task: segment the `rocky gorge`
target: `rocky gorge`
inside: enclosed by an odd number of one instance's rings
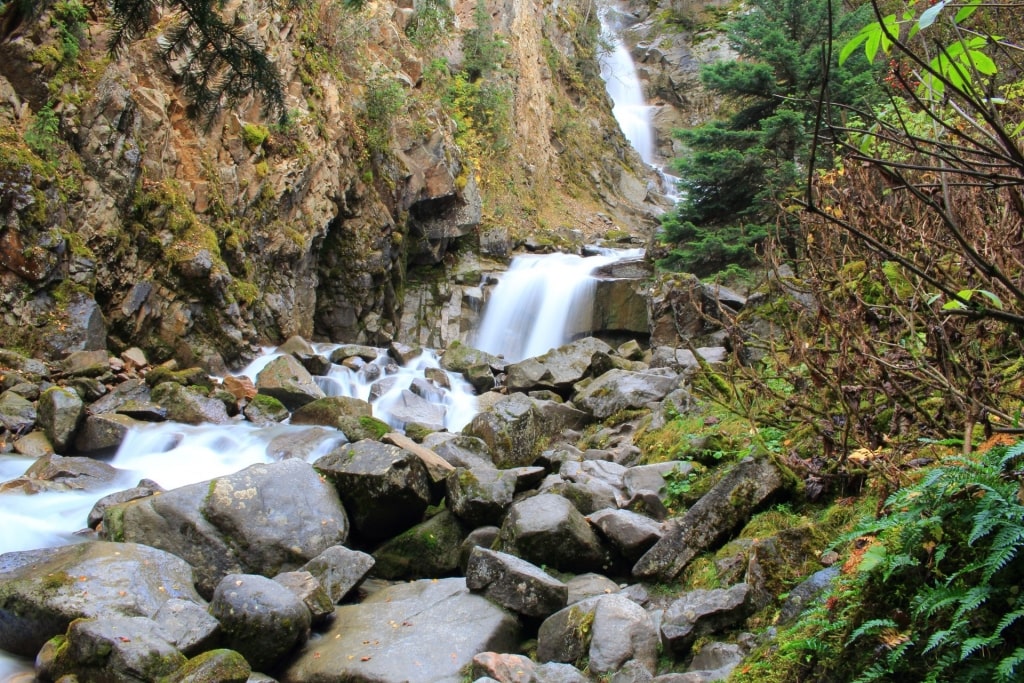
[[[508,2],[227,3],[224,16],[261,40],[282,76],[287,112],[273,120],[254,96],[199,123],[182,88],[182,63],[159,58],[174,13],[154,7],[162,22],[119,54],[107,52],[111,10],[67,1],[28,11],[4,4],[0,32],[0,391],[0,520],[0,640],[2,677],[96,681],[427,681],[720,680],[765,639],[766,606],[783,622],[826,583],[819,561],[824,542],[806,526],[766,532],[764,508],[787,498],[792,476],[777,457],[754,448],[720,468],[719,417],[689,391],[692,375],[742,351],[743,330],[728,322],[748,306],[744,295],[688,277],[653,273],[651,229],[668,203],[663,182],[619,132],[600,75],[600,16],[614,12],[651,106],[654,163],[675,155],[670,131],[713,110],[696,85],[698,65],[728,52],[709,27],[727,6]],[[515,350],[477,347],[482,315],[523,254],[608,254],[608,247],[649,249],[593,266],[593,300],[565,308],[561,340]],[[492,63],[475,66],[464,36],[474,33],[494,46]],[[571,280],[565,264],[533,299],[553,299]],[[549,328],[550,320],[518,298],[512,305]],[[518,323],[498,323],[511,336],[528,336]],[[712,562],[717,581],[692,581]],[[756,313],[744,324],[770,328]]]

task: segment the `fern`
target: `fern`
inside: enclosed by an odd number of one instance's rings
[[[1024,450],[1023,440],[1009,448],[994,448],[977,459],[953,457],[927,473],[918,483],[891,494],[885,504],[886,515],[861,523],[840,541],[847,542],[865,536],[874,537],[876,561],[861,564],[859,573],[865,577],[861,614],[851,622],[846,645],[872,638],[878,642],[874,657],[855,653],[864,647],[848,648],[843,654],[852,664],[860,659],[858,682],[894,679],[937,681],[1018,681],[1024,668],[1024,648],[1014,647],[1024,639],[1024,599],[1018,589],[1024,569],[1024,507],[1018,499],[1019,473],[1008,469],[1019,467]],[[897,612],[908,616],[909,624],[893,617]]]

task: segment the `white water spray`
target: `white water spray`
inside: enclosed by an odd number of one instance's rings
[[[617,32],[602,19],[602,39],[612,47],[608,52],[602,54],[600,60],[601,74],[606,84],[606,90],[613,103],[613,114],[623,133],[646,164],[653,165],[654,159],[654,150],[652,124],[652,108],[646,102],[639,77],[632,58],[624,42]]]

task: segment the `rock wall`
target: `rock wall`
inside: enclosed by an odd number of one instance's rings
[[[611,215],[618,227],[640,234],[654,224],[645,201],[646,174],[616,129],[596,74],[596,18],[588,1],[568,0],[541,5],[535,0],[499,0],[487,5],[506,47],[502,72],[511,83],[513,136],[500,152],[460,146],[454,107],[430,89],[423,72],[441,56],[458,68],[460,32],[472,27],[473,2],[455,2],[453,26],[429,44],[418,48],[403,31],[424,7],[371,1],[358,13],[327,2],[286,9],[257,0],[230,3],[225,11],[263,40],[285,81],[287,115],[281,122],[265,118],[256,99],[220,113],[205,126],[193,119],[173,68],[157,58],[159,36],[153,31],[115,59],[108,56],[105,16],[92,16],[72,30],[56,5],[36,17],[21,14],[13,2],[4,7],[0,32],[0,312],[0,337],[37,355],[58,356],[83,348],[143,346],[156,361],[172,358],[217,369],[246,360],[259,344],[275,343],[293,334],[338,341],[382,343],[409,330],[407,268],[442,268],[453,249],[466,247],[503,258],[518,241],[540,233],[586,235],[602,231]],[[387,121],[373,120],[367,105],[374,89],[398,84],[403,106]],[[75,55],[67,49],[67,35],[75,35]]]

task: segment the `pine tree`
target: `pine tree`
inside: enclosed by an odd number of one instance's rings
[[[182,59],[184,65],[178,72],[185,92],[190,101],[191,112],[195,117],[208,123],[222,106],[232,106],[248,95],[255,94],[261,96],[265,113],[281,115],[284,111],[284,90],[279,72],[255,37],[241,28],[228,24],[218,10],[219,4],[209,0],[112,0],[110,6],[113,19],[113,29],[109,45],[110,52],[115,55],[152,27],[158,8],[162,7],[176,13],[176,20],[160,37],[161,55],[167,61]]]
[[[727,27],[730,43],[742,59],[715,63],[705,68],[701,74],[703,85],[732,102],[737,111],[727,120],[714,121],[696,128],[675,132],[691,153],[672,162],[684,199],[662,219],[662,241],[673,246],[668,257],[659,262],[663,267],[683,269],[705,276],[732,263],[747,265],[754,260],[756,248],[774,226],[786,222],[776,203],[797,186],[809,141],[809,133],[823,76],[823,45],[829,40],[828,0],[752,0],[750,11],[739,16]],[[832,66],[833,101],[852,102],[869,95],[874,90],[865,62],[851,63],[842,68]],[[849,14],[836,22],[837,36],[856,23]]]

